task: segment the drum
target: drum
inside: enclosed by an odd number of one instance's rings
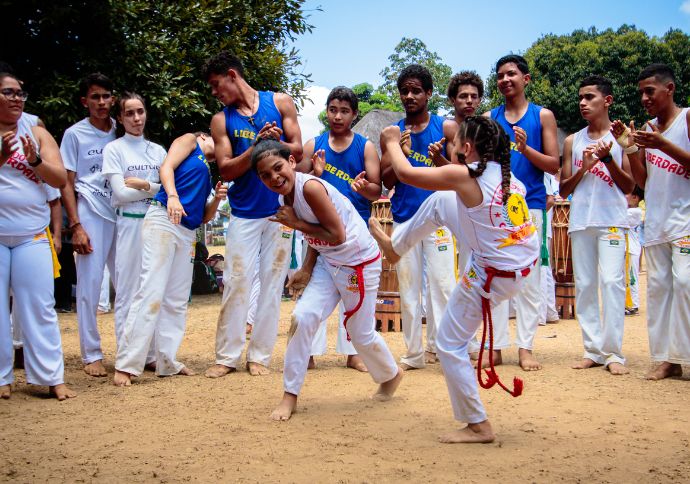
[[[570,239],[568,233],[570,204],[567,200],[556,201],[553,210],[553,217],[552,221],[553,237],[553,272],[555,283],[555,292],[556,306],[560,314],[563,319],[575,319],[575,290]]]
[[[400,331],[401,325],[400,302],[398,280],[395,268],[383,256],[382,263],[382,269],[377,297],[376,313],[375,317],[377,321],[380,321],[382,332],[387,332],[390,328],[394,331]],[[372,203],[372,217],[376,218],[382,226],[386,234],[390,236],[393,230],[393,223],[390,199],[381,199]]]

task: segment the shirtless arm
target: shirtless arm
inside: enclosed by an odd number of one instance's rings
[[[299,162],[303,156],[303,150],[301,132],[298,122],[296,108],[293,100],[289,95],[282,93],[276,93],[274,96],[274,101],[281,115],[283,128],[284,143],[288,146],[295,160]]]
[[[362,188],[355,191],[370,201],[375,201],[379,199],[381,195],[380,165],[381,166],[378,154],[373,144],[368,140],[365,145],[364,156],[364,164],[365,178],[366,182]]]
[[[395,186],[398,181],[396,174],[391,164],[390,158],[385,145],[383,138],[383,132],[380,141],[380,145],[382,154],[380,162],[381,172],[381,177],[383,184],[387,189],[391,189]]]
[[[559,154],[557,136],[557,126],[555,117],[551,111],[543,107],[540,112],[540,118],[542,129],[542,153],[527,145],[523,153],[528,160],[536,167],[548,173],[554,174],[558,171],[559,165]]]
[[[252,148],[249,149],[237,157],[233,157],[233,152],[230,140],[226,130],[225,121],[225,113],[222,111],[213,116],[211,123],[211,134],[213,138],[215,146],[215,156],[219,171],[222,178],[227,181],[231,181],[241,176],[250,169]]]
[[[67,179],[67,174],[63,164],[58,145],[52,135],[44,128],[37,126],[33,126],[32,131],[38,142],[40,148],[37,152],[34,142],[28,137],[20,137],[26,157],[29,162],[35,162],[38,154],[43,162],[33,169],[42,179],[45,183],[56,188],[62,188],[66,185]]]
[[[295,170],[304,173],[311,173],[314,167],[311,159],[314,152],[315,145],[315,141],[312,137],[304,146],[303,149],[303,153],[302,160],[297,163]]]

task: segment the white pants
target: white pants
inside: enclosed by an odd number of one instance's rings
[[[107,312],[111,310],[110,299],[110,272],[107,265],[104,270],[102,283],[101,284],[98,306],[98,310],[102,311]]]
[[[280,303],[283,285],[290,262],[292,230],[266,218],[256,219],[245,219],[231,216],[226,235],[225,265],[223,278],[224,287],[221,311],[218,318],[216,338],[216,363],[236,369],[239,364],[246,337],[245,325],[249,307],[249,296],[253,266],[260,254],[259,268],[260,291],[255,319],[247,354],[247,361],[268,366],[277,337]]]
[[[35,236],[21,237],[0,236],[0,307],[0,385],[8,385],[14,381],[13,370],[14,351],[10,323],[9,291],[13,292],[13,310],[16,324],[21,326],[24,342],[24,358],[27,383],[31,384],[53,386],[64,383],[64,365],[60,331],[54,305],[54,290],[53,263],[47,235],[43,233]]]
[[[359,300],[358,286],[351,281],[355,269],[348,267],[336,267],[329,264],[320,256],[316,263],[309,283],[293,312],[290,332],[291,336],[286,349],[284,365],[284,391],[295,395],[299,394],[305,377],[313,339],[319,325],[335,308],[341,299],[348,310],[354,308]],[[377,383],[382,383],[390,380],[396,376],[398,369],[395,360],[381,335],[375,331],[374,317],[381,266],[380,259],[364,267],[363,274],[365,293],[361,307],[348,321],[347,328],[355,348],[367,367],[372,378]]]
[[[21,349],[23,346],[23,337],[21,329],[21,324],[15,322],[16,316],[13,312],[10,315],[10,323],[12,330],[12,337],[13,347],[16,349]]]
[[[143,244],[141,282],[134,296],[124,327],[115,365],[115,369],[137,376],[142,373],[147,359],[147,353],[156,334],[156,374],[162,376],[177,374],[185,366],[176,359],[176,355],[184,336],[187,308],[192,281],[195,240],[195,232],[181,225],[174,225],[169,221],[166,208],[151,206],[145,218],[142,230]]]
[[[633,302],[632,308],[639,308],[640,304],[639,299],[639,280],[640,254],[634,254],[630,253],[629,256],[629,285],[631,294],[632,304]]]
[[[352,342],[347,340],[347,331],[343,325],[345,309],[342,302],[338,306],[339,319],[338,320],[338,330],[336,348],[337,353],[345,355],[356,355],[357,352]],[[327,329],[328,318],[325,318],[320,324],[314,337],[311,352],[312,356],[324,355],[328,352]]]
[[[480,398],[476,372],[470,361],[468,351],[470,342],[482,323],[481,295],[479,291],[486,281],[486,274],[484,269],[471,262],[462,278],[451,294],[446,310],[440,322],[437,337],[437,349],[450,397],[455,419],[467,423],[480,423],[488,418]],[[493,309],[497,303],[505,302],[517,292],[524,280],[517,272],[517,279],[501,278],[494,278],[491,285],[491,303]]]
[[[96,317],[101,285],[105,266],[109,267],[111,274],[118,275],[115,269],[116,247],[116,224],[98,215],[85,200],[79,199],[77,208],[81,224],[88,235],[94,252],[87,254],[76,254],[77,285],[76,292],[76,304],[78,327],[82,360],[85,365],[103,359],[100,336],[98,330]],[[117,288],[117,277],[114,277],[115,284]]]
[[[625,363],[625,359],[622,354],[622,348],[625,314],[625,230],[618,228],[591,227],[570,233],[576,296],[577,319],[581,327],[584,347],[584,358],[590,359],[598,364]],[[603,317],[600,317],[599,289],[601,283]]]
[[[555,298],[555,284],[551,265],[546,266],[540,265],[541,273],[541,291],[543,295],[541,302],[539,318],[539,324],[545,324],[548,322],[556,321],[560,319],[558,311],[556,307]],[[551,253],[552,247],[551,238],[547,238],[547,242],[549,249],[549,253]],[[539,260],[537,264],[541,264]]]
[[[256,315],[256,312],[260,290],[259,268],[260,266],[260,258],[257,258],[256,264],[254,266],[252,275],[251,280],[251,289],[249,299],[249,306],[247,318],[247,323],[253,326]]]
[[[690,365],[690,235],[672,242],[649,246],[645,249],[647,265],[647,316],[650,352],[653,361]]]

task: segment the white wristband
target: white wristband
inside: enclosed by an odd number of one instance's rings
[[[624,153],[627,154],[631,154],[635,153],[639,151],[639,147],[635,144],[633,145],[623,149]]]

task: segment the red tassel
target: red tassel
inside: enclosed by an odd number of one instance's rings
[[[514,378],[513,383],[514,387],[513,392],[511,392],[512,397],[517,397],[521,395],[523,391],[524,385],[524,383],[522,379],[515,377]]]

